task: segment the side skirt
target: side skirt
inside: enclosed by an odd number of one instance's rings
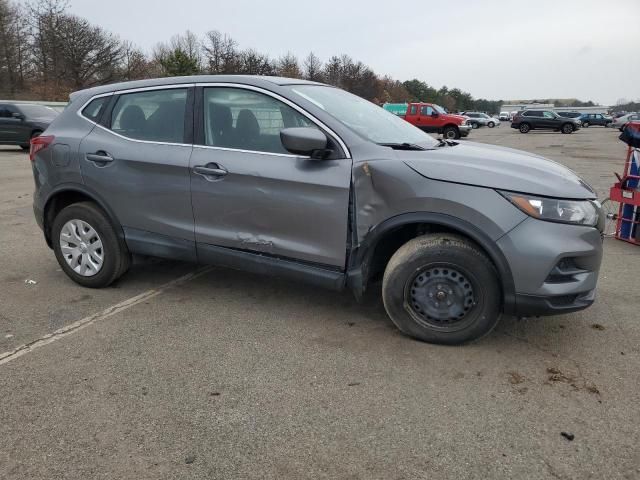
[[[345,273],[340,271],[316,265],[298,262],[278,257],[201,243],[197,243],[197,250],[198,260],[203,263],[211,264],[243,271],[289,279],[295,281],[299,281],[327,289],[339,291],[343,290],[345,285]]]

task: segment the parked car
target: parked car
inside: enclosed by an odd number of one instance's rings
[[[442,134],[446,139],[456,139],[467,136],[472,128],[468,117],[448,113],[445,109],[438,105],[429,103],[408,103],[404,114],[396,113],[397,115],[413,125],[426,132]],[[394,104],[386,104],[382,107],[389,111],[393,109]]]
[[[334,87],[296,79],[250,76],[198,76],[147,80],[102,86],[73,93],[69,107],[48,127],[46,134],[32,139],[30,157],[35,183],[34,214],[64,273],[85,287],[106,287],[128,270],[132,253],[205,263],[279,276],[338,290],[349,288],[359,299],[371,284],[380,280],[385,309],[398,328],[408,335],[430,342],[454,344],[473,340],[493,330],[502,313],[523,316],[566,313],[586,308],[593,303],[602,253],[601,232],[604,220],[594,190],[568,168],[539,156],[496,146],[439,140],[368,101]]]
[[[609,127],[613,122],[612,118],[608,118],[602,114],[583,114],[578,118],[581,122],[581,126],[587,128],[590,126],[600,126]]]
[[[560,131],[564,134],[568,134],[572,133],[580,128],[580,122],[575,119],[563,117],[552,111],[544,110],[526,110],[517,113],[511,122],[511,127],[517,129],[522,133],[527,133],[531,130],[536,129],[542,129]]]
[[[632,121],[636,121],[640,120],[640,114],[634,113],[629,113],[616,118],[610,126],[617,128],[622,131],[628,122]]]
[[[479,112],[462,112],[462,115],[469,117],[469,122],[473,128],[478,128],[481,126],[488,126],[489,128],[493,128],[497,125],[500,125],[500,121],[490,116],[485,113]]]
[[[499,116],[499,120],[502,121],[508,121],[510,120],[510,116],[509,112],[500,112]]]
[[[31,139],[41,134],[48,127],[50,123],[58,114],[54,109],[42,105],[32,104],[1,102],[0,105],[0,145],[16,145],[21,147],[25,150],[29,150],[29,143]]]
[[[582,116],[582,113],[575,111],[556,111],[557,114],[562,117],[571,118],[580,121],[580,117]]]

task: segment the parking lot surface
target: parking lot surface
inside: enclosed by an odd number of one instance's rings
[[[591,309],[566,316],[519,320],[506,316],[490,336],[465,347],[434,346],[409,339],[398,332],[387,317],[375,290],[361,306],[349,295],[244,273],[151,259],[138,259],[128,274],[107,290],[88,290],[73,283],[61,272],[30,211],[33,182],[28,156],[18,149],[0,148],[0,479],[314,478],[387,479],[445,478],[640,479],[640,248],[607,238],[597,301]],[[519,133],[504,124],[498,128],[473,130],[468,140],[522,149],[559,161],[580,173],[604,198],[624,162],[625,145],[617,140],[617,130],[594,127],[569,135],[550,132]]]

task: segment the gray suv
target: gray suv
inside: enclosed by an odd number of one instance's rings
[[[406,334],[432,343],[457,344],[475,339],[493,330],[502,314],[529,316],[564,313],[582,309],[593,303],[602,252],[601,234],[602,216],[594,191],[570,170],[550,160],[515,150],[473,143],[437,140],[396,116],[356,96],[331,86],[294,79],[244,76],[197,76],[137,81],[94,88],[73,93],[68,107],[41,136],[32,141],[30,154],[35,182],[34,209],[37,221],[65,274],[86,287],[106,287],[128,270],[132,253],[217,265],[289,278],[336,290],[350,289],[359,300],[371,285],[381,280],[384,305],[392,321]]]

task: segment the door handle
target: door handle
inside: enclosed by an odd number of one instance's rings
[[[194,173],[207,177],[219,177],[224,176],[228,173],[226,169],[222,168],[217,164],[208,164],[205,166],[195,166],[193,169]]]
[[[115,159],[105,152],[100,151],[95,153],[88,153],[84,156],[87,160],[98,164],[104,164],[112,162]]]

